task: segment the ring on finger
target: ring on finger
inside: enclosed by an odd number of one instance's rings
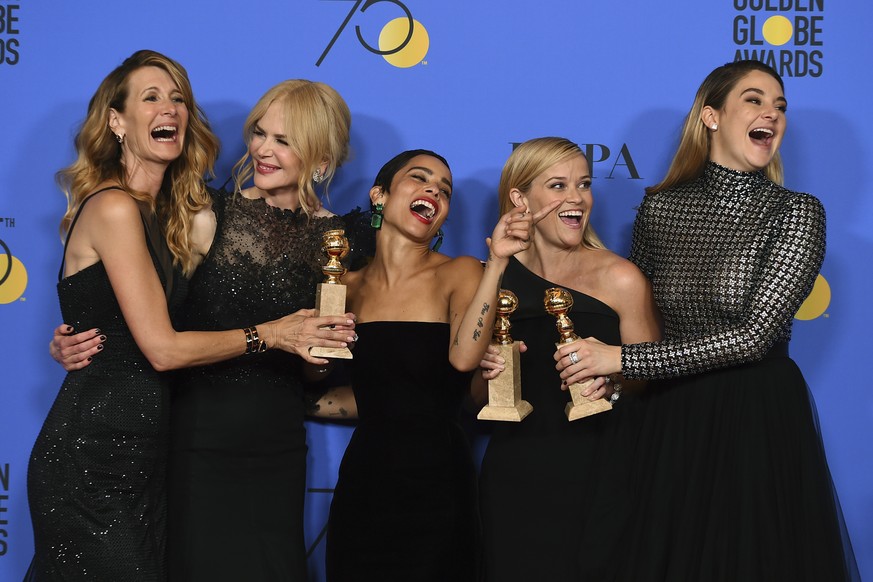
[[[579,360],[576,352],[571,352],[567,355],[572,363],[573,364],[577,364]]]

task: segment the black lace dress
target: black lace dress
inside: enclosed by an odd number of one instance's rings
[[[305,553],[303,531],[306,447],[304,423],[304,399],[300,357],[275,350],[184,371],[175,381],[172,400],[169,541],[170,577],[172,581],[191,582],[305,580]],[[182,329],[217,330],[240,328],[271,320],[301,309],[314,307],[316,285],[324,279],[319,263],[326,257],[321,249],[323,231],[344,227],[353,249],[345,261],[352,265],[373,254],[374,238],[366,215],[356,210],[344,216],[308,219],[302,211],[287,211],[267,205],[265,201],[217,191],[212,193],[217,229],[211,249],[191,281],[180,324]]]
[[[108,338],[99,358],[81,370],[68,373],[33,448],[28,471],[28,493],[35,539],[35,556],[27,580],[34,582],[57,581],[111,581],[163,582],[166,578],[166,492],[165,485],[169,395],[167,378],[154,370],[137,346],[124,319],[102,262],[97,263],[59,281],[58,292],[64,321],[79,330],[99,327]],[[153,214],[141,206],[149,250],[168,298],[171,313],[185,293],[185,280],[172,265],[172,258]]]
[[[477,579],[479,552],[479,526],[475,469],[467,440],[458,422],[461,401],[469,390],[471,374],[456,372],[448,360],[450,329],[447,323],[403,321],[375,321],[356,325],[359,336],[351,366],[352,380],[360,421],[344,454],[330,511],[327,540],[327,578],[329,582],[376,580],[384,582],[472,582]]]
[[[677,188],[646,196],[636,218],[631,258],[651,280],[665,326],[664,341],[622,346],[623,374],[633,378],[667,379],[650,383],[634,480],[636,505],[631,529],[616,562],[622,566],[621,579],[635,581],[846,580],[855,568],[850,546],[841,539],[839,513],[810,395],[802,374],[787,352],[794,314],[810,291],[823,260],[825,247],[825,216],[821,203],[810,195],[791,192],[769,181],[761,172],[742,173],[709,162],[701,178]]]

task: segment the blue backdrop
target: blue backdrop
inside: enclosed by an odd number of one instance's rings
[[[352,109],[354,158],[339,172],[329,204],[339,212],[367,203],[367,189],[379,165],[401,150],[420,146],[443,152],[453,167],[456,193],[443,249],[450,254],[484,255],[484,239],[496,217],[496,184],[513,143],[544,135],[562,135],[584,145],[594,163],[595,225],[611,249],[626,254],[634,212],[645,187],[661,179],[674,149],[680,123],[702,78],[716,65],[742,57],[759,58],[775,66],[785,77],[790,132],[783,146],[787,187],[819,195],[828,211],[828,251],[818,286],[796,320],[792,353],[804,371],[817,402],[824,442],[863,576],[873,579],[873,395],[863,374],[871,325],[869,260],[873,252],[872,122],[864,103],[873,92],[870,35],[873,7],[867,0],[706,0],[540,1],[472,2],[465,0],[277,0],[123,3],[95,0],[85,3],[0,0],[0,107],[3,123],[0,163],[0,581],[20,581],[33,550],[25,482],[28,453],[64,375],[46,353],[51,331],[60,321],[55,288],[62,247],[56,230],[66,202],[52,181],[55,171],[73,160],[72,137],[101,78],[137,48],[153,48],[186,65],[197,96],[224,144],[217,174],[222,182],[243,150],[240,128],[250,107],[267,88],[284,79],[300,77],[327,82],[339,90]],[[311,422],[306,526],[313,581],[323,578],[323,529],[337,468],[351,428]],[[407,12],[415,22],[411,41],[386,58],[374,51],[396,49],[408,35]],[[228,499],[222,510],[231,521],[240,499]],[[488,430],[478,426],[480,451]],[[234,551],[233,538],[216,555]]]

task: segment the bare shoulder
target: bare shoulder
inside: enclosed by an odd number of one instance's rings
[[[196,254],[201,259],[208,253],[214,239],[217,227],[217,221],[211,202],[193,215],[191,226],[191,241]]]
[[[474,257],[464,255],[452,258],[444,255],[439,255],[444,260],[439,266],[440,269],[448,271],[456,271],[464,273],[475,271],[481,272],[483,268],[482,262],[478,259]]]
[[[598,251],[598,259],[601,263],[601,273],[611,288],[620,293],[638,292],[647,288],[649,284],[645,276],[635,264],[627,259],[620,256],[611,251],[605,249]]]
[[[193,215],[192,222],[192,229],[205,228],[214,230],[216,225],[216,217],[211,202]]]
[[[136,201],[126,192],[119,189],[111,188],[97,193],[92,196],[83,210],[83,214],[90,214],[92,220],[114,224],[135,220],[138,224],[140,220],[140,212]]]
[[[437,264],[436,268],[438,277],[442,280],[449,280],[466,283],[478,284],[483,272],[483,266],[480,260],[471,256],[460,256],[453,258],[443,255],[439,255],[441,262]]]

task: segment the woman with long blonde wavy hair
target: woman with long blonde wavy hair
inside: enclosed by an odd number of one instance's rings
[[[374,242],[369,215],[357,209],[338,217],[322,205],[330,182],[349,154],[351,113],[338,91],[323,83],[292,78],[269,89],[253,107],[242,128],[246,151],[234,167],[231,190],[209,189],[209,204],[195,215],[192,228],[194,256],[198,263],[176,323],[180,330],[222,330],[270,319],[296,309],[298,329],[295,353],[270,352],[180,371],[173,384],[171,413],[168,558],[170,578],[191,581],[305,579],[306,553],[303,537],[303,506],[306,460],[304,413],[323,415],[339,411],[319,400],[320,392],[304,401],[304,372],[328,371],[327,360],[310,356],[309,347],[322,346],[338,347],[355,337],[346,317],[318,316],[314,309],[316,285],[324,278],[320,263],[323,232],[343,228],[352,248],[346,262],[353,268],[373,252]],[[93,329],[69,336],[59,327],[51,346],[53,356],[68,370],[84,368],[106,340]],[[255,492],[233,522],[225,519],[213,509],[242,490]],[[231,558],[220,551],[225,540],[236,536],[245,530]],[[249,470],[236,471],[242,462]]]
[[[28,580],[118,580],[163,581],[166,577],[166,491],[167,443],[169,435],[168,378],[161,371],[215,362],[272,348],[290,350],[301,317],[294,315],[242,329],[212,332],[175,332],[170,316],[185,294],[184,272],[191,272],[202,254],[198,225],[208,198],[201,176],[211,170],[219,146],[195,102],[185,70],[176,62],[156,52],[142,50],[133,54],[104,79],[89,104],[88,115],[76,139],[78,159],[58,175],[69,196],[70,208],[62,223],[66,239],[58,289],[64,319],[70,327],[100,329],[92,334],[105,348],[93,363],[68,373],[34,446],[29,465],[28,488],[35,540],[35,555]],[[335,324],[348,323],[348,318],[337,317]]]

